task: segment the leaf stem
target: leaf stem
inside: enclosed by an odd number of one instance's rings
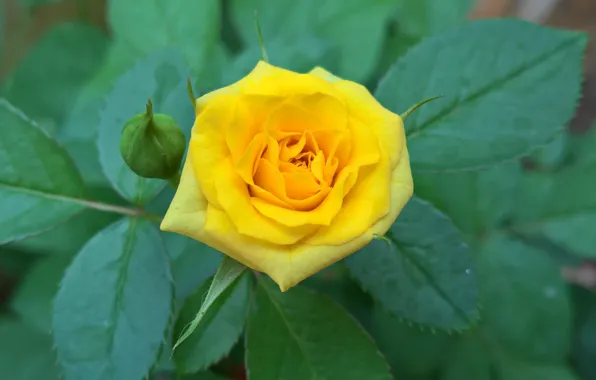
[[[258,39],[261,51],[261,56],[263,61],[269,63],[269,58],[265,47],[259,20],[257,10],[255,10],[254,13],[255,23],[257,34]]]
[[[92,209],[95,209],[101,211],[131,216],[142,217],[154,221],[160,221],[163,219],[159,216],[154,214],[148,213],[141,209],[132,208],[128,207],[109,204],[94,201],[84,200],[75,200],[74,203],[77,203]]]

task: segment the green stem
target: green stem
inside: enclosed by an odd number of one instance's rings
[[[176,174],[167,180],[169,184],[173,187],[174,190],[177,190],[180,182],[181,176],[181,175],[178,171]]]
[[[258,13],[255,9],[254,13],[255,23],[257,34],[258,39],[261,50],[261,54],[262,60],[268,63],[269,63],[269,59],[264,43],[262,33],[258,16]]]

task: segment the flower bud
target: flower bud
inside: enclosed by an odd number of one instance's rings
[[[124,160],[134,173],[142,177],[149,178],[169,179],[177,175],[186,147],[186,141],[185,136],[172,117],[164,114],[153,114],[151,101],[149,99],[146,112],[133,117],[124,126],[120,143],[120,151]]]

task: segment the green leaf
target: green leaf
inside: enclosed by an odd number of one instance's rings
[[[530,157],[529,157],[533,165],[535,165],[542,170],[547,169],[554,169],[563,164],[566,159],[568,154],[569,136],[565,131],[561,131],[554,136],[552,140],[545,145],[540,147],[531,153]]]
[[[108,39],[100,30],[87,24],[70,22],[55,27],[46,32],[6,81],[4,96],[53,135],[58,131],[66,115],[85,83],[101,65],[103,56],[108,46]]]
[[[596,162],[591,155],[596,145],[596,139],[587,136],[583,145],[571,144],[569,150],[573,149],[575,162],[571,166],[566,166],[554,171],[531,172],[526,175],[517,195],[517,206],[511,228],[520,233],[546,238],[578,256],[592,258],[596,257],[596,236],[593,232],[593,227],[596,223],[596,197],[594,193],[596,186]]]
[[[468,248],[460,234],[449,219],[428,203],[417,198],[412,198],[406,206],[386,235],[389,241],[376,239],[360,251],[348,257],[345,261],[349,269],[367,291],[398,317],[433,328],[452,330],[460,330],[468,327],[478,319],[476,278],[473,261]]]
[[[515,195],[519,187],[523,174],[521,166],[517,162],[498,165],[484,170],[442,173],[428,173],[418,172],[414,173],[414,180],[417,196],[429,201],[440,210],[449,216],[460,230],[472,238],[483,236],[486,232],[498,227],[515,213],[518,206]]]
[[[174,118],[185,133],[188,141],[193,121],[194,111],[188,101],[186,90],[186,83],[188,75],[181,57],[174,50],[163,50],[147,57],[137,63],[131,70],[120,76],[107,98],[105,106],[101,114],[98,142],[100,161],[105,174],[117,191],[126,199],[139,204],[145,203],[156,195],[165,185],[165,181],[141,178],[134,174],[121,157],[119,143],[124,125],[131,118],[135,115],[143,112],[148,98],[152,99],[154,112],[168,114]]]
[[[396,14],[400,32],[412,36],[423,37],[436,34],[464,22],[471,9],[475,4],[475,0],[452,0],[448,1],[440,0],[415,0],[417,1],[406,0],[401,2]]]
[[[53,301],[58,289],[61,280],[66,270],[72,259],[69,257],[53,256],[40,260],[27,274],[23,279],[16,290],[11,300],[11,307],[21,318],[26,323],[44,333],[50,332],[51,328]]]
[[[511,360],[501,364],[501,368],[500,379],[505,380],[580,380],[578,376],[569,368],[565,366],[548,364],[544,365],[518,362]]]
[[[427,105],[406,122],[406,128],[412,167],[415,171],[446,171],[472,169],[489,166],[522,156],[534,148],[549,141],[573,115],[581,89],[581,62],[586,42],[585,35],[567,31],[559,31],[517,20],[485,20],[471,23],[424,41],[398,60],[379,85],[376,95],[380,102],[393,112],[400,113],[420,100],[440,94],[445,97]]]
[[[200,373],[188,375],[177,375],[174,380],[228,380],[228,378],[217,375],[212,372],[200,372]],[[154,380],[158,380],[160,378],[158,378]]]
[[[100,120],[100,115],[105,105],[104,101],[118,77],[133,66],[139,58],[132,53],[130,48],[121,43],[116,42],[111,44],[99,69],[95,74],[85,85],[69,109],[64,122],[57,137],[58,141],[63,145],[73,159],[82,174],[86,184],[94,194],[99,192],[95,189],[101,189],[102,196],[106,193],[106,188],[111,188],[111,184],[104,174],[99,161],[99,154],[97,144],[97,137]],[[116,193],[112,190],[111,196]],[[97,200],[103,200],[104,196]]]
[[[6,278],[12,277],[15,278],[19,278],[23,277],[36,261],[37,257],[31,255],[27,255],[20,251],[15,250],[5,246],[0,246],[0,273]]]
[[[362,289],[359,284],[350,274],[349,270],[341,262],[332,265],[311,276],[304,280],[301,284],[325,295],[330,297],[353,316],[367,330],[370,328],[374,301],[371,296]]]
[[[169,261],[158,232],[148,221],[126,218],[106,228],[93,237],[81,251],[67,270],[55,300],[53,327],[59,362],[67,379],[142,380],[156,360],[170,320],[173,296]]]
[[[567,355],[570,346],[572,315],[569,294],[556,266],[546,254],[504,235],[494,234],[481,250],[478,260],[478,278],[485,323],[493,338],[507,352],[519,358],[534,361],[552,361],[561,360]]]
[[[240,263],[229,257],[225,256],[216,272],[201,306],[195,317],[186,327],[174,345],[173,350],[175,351],[177,347],[190,337],[206,315],[210,308],[216,305],[216,301],[225,294],[226,290],[231,286],[239,279],[241,274],[246,270],[246,267]]]
[[[68,219],[83,209],[80,199],[84,194],[82,179],[73,163],[62,148],[35,124],[5,100],[0,99],[0,179],[0,244],[42,232]]]
[[[491,380],[499,377],[493,376],[495,371],[491,356],[487,349],[487,345],[477,338],[478,337],[467,334],[462,337],[450,347],[446,348],[440,380]]]
[[[142,55],[147,54],[166,47],[175,48],[182,52],[193,73],[198,74],[207,72],[214,58],[218,54],[221,13],[219,0],[211,0],[153,1],[141,4],[134,0],[110,0],[108,4],[108,20],[115,39],[123,42],[131,49]]]
[[[593,291],[582,288],[576,287],[574,291],[575,314],[576,318],[573,347],[573,351],[572,355],[574,366],[581,375],[583,379],[593,380],[596,373],[596,295]]]
[[[242,276],[229,287],[217,298],[206,312],[201,322],[190,336],[184,341],[179,346],[174,352],[174,359],[178,372],[185,373],[193,373],[207,368],[230,352],[231,348],[239,338],[244,327],[248,310],[251,279],[249,274],[245,272]],[[179,336],[184,330],[187,325],[191,323],[202,305],[204,299],[208,292],[212,282],[208,280],[199,287],[186,301],[177,320],[175,330],[175,336]]]
[[[92,209],[88,209],[74,216],[67,221],[48,231],[25,239],[8,244],[7,246],[19,250],[37,254],[52,255],[58,255],[70,258],[74,256],[85,244],[88,240],[100,230],[112,223],[122,216]]]
[[[403,378],[408,379],[418,376],[431,375],[444,357],[449,337],[446,333],[420,329],[419,326],[408,325],[385,310],[377,303],[373,310],[373,318],[371,332],[377,344],[391,365],[397,379]]]
[[[277,40],[290,41],[312,34],[329,41],[339,49],[339,67],[336,74],[350,80],[364,81],[371,75],[380,56],[384,31],[396,5],[394,0],[333,0],[322,2],[314,0],[297,1],[292,3],[264,0],[233,0],[231,8],[232,17],[244,40],[249,45],[257,45],[258,41],[254,21],[254,11],[257,10],[260,23],[262,27],[265,46],[272,52],[268,45]]]
[[[246,335],[246,361],[249,380],[337,379],[348,380],[377,379],[391,379],[388,366],[370,338],[348,313],[330,299],[301,286],[293,288],[282,294],[272,281],[260,276],[254,305],[250,314]]]
[[[198,286],[215,273],[222,260],[222,254],[216,250],[199,242],[181,235],[169,233],[162,233],[163,238],[168,252],[172,261],[172,272],[174,280],[176,293],[176,300],[181,303],[191,294],[196,290]]]
[[[333,66],[337,61],[332,46],[325,41],[315,37],[305,36],[295,40],[287,41],[279,39],[267,44],[267,48],[271,64],[280,67],[297,72],[308,72],[318,65],[323,65],[329,70],[334,70]],[[259,46],[252,46],[236,56],[224,73],[223,78],[223,83],[232,83],[239,80],[250,72],[261,58]]]
[[[56,3],[60,0],[18,0],[21,5],[26,6],[37,6]]]
[[[34,329],[28,327],[16,319],[8,318],[4,316],[0,320],[0,372],[2,376],[12,380],[31,380],[35,379],[56,380],[60,378],[59,373],[55,365],[55,356],[52,350],[51,340],[49,335],[40,333]]]

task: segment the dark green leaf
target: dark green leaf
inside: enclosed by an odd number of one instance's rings
[[[37,254],[58,255],[69,258],[73,257],[84,245],[88,240],[100,230],[118,219],[121,215],[90,209],[88,209],[74,216],[67,221],[48,231],[16,242],[11,243],[6,246],[19,250]]]
[[[52,256],[41,260],[34,266],[20,283],[13,296],[11,302],[12,309],[18,313],[24,322],[44,333],[51,331],[53,301],[64,273],[71,261],[71,257]]]
[[[81,177],[73,163],[62,148],[35,124],[5,100],[0,100],[0,181],[0,244],[44,231],[68,219],[84,208],[79,199],[85,194]]]
[[[18,0],[21,5],[26,6],[37,6],[42,5],[55,3],[59,1],[60,0]]]
[[[223,376],[217,375],[211,372],[200,372],[200,373],[188,375],[179,375],[175,377],[175,380],[228,380],[228,378]]]
[[[574,288],[574,298],[576,319],[575,328],[575,333],[573,349],[573,358],[574,366],[581,375],[583,379],[590,380],[596,379],[596,295],[593,291],[582,288]]]
[[[131,118],[135,115],[144,112],[144,108],[148,98],[152,100],[154,112],[167,114],[173,117],[189,139],[193,118],[193,109],[187,98],[186,85],[188,75],[181,57],[173,50],[164,50],[149,56],[140,61],[130,70],[121,76],[108,96],[105,107],[102,112],[99,133],[98,146],[101,164],[105,174],[119,193],[125,198],[136,203],[142,204],[154,197],[165,185],[165,181],[161,180],[140,178],[130,170],[121,156],[119,143],[124,125]]]
[[[569,368],[562,365],[547,364],[545,365],[517,362],[513,360],[506,360],[501,365],[500,379],[505,380],[580,380],[574,372]]]
[[[569,142],[569,136],[566,131],[558,132],[549,143],[535,150],[530,156],[532,164],[537,166],[541,169],[555,169],[563,163],[567,157]]]
[[[371,324],[372,310],[374,303],[372,297],[363,290],[360,285],[351,275],[348,269],[340,262],[324,269],[303,281],[302,284],[321,293],[330,297],[355,317],[364,328],[369,329]]]
[[[20,108],[30,117],[37,121],[41,126],[52,134],[60,128],[66,115],[82,88],[100,66],[105,51],[108,46],[108,39],[100,30],[87,24],[79,23],[66,23],[55,27],[45,33],[7,80],[3,95],[12,102],[16,107]]]
[[[596,140],[589,134],[582,144],[575,143],[569,147],[573,153],[572,164],[553,171],[532,172],[527,174],[520,186],[517,202],[517,206],[512,228],[521,233],[545,237],[573,253],[579,256],[592,258],[596,257],[596,234],[593,234],[593,227],[596,223],[596,197],[594,193],[596,186],[596,160],[593,154],[596,144]]]
[[[267,44],[267,50],[269,54],[270,63],[279,67],[298,72],[308,72],[316,66],[321,65],[325,66],[327,70],[334,70],[333,66],[337,61],[334,56],[332,46],[327,42],[315,37],[303,37],[299,39],[290,41],[276,40]],[[260,47],[253,46],[245,50],[234,59],[229,67],[224,73],[224,83],[232,83],[242,78],[250,72],[261,58]]]
[[[490,353],[486,344],[479,340],[477,336],[465,335],[451,347],[446,348],[446,354],[444,358],[444,365],[441,371],[441,380],[493,380],[494,365]]]
[[[377,344],[387,359],[398,379],[408,379],[417,376],[431,375],[439,363],[443,360],[449,337],[446,333],[439,331],[423,330],[418,326],[409,325],[392,315],[378,304],[374,306],[372,326],[371,330]]]
[[[162,234],[168,252],[172,261],[172,272],[174,280],[176,292],[176,299],[177,303],[181,303],[191,294],[196,290],[198,286],[215,273],[222,260],[222,254],[212,248],[201,243],[181,235],[168,233]]]
[[[55,300],[53,323],[56,349],[66,379],[142,380],[156,359],[165,336],[172,310],[172,282],[168,258],[157,230],[147,221],[127,218],[108,227],[92,238],[75,259],[67,271]]]
[[[15,250],[5,246],[0,246],[0,274],[6,277],[20,278],[26,274],[29,269],[33,266],[36,261],[37,257],[32,255],[27,255],[20,251]]]
[[[60,378],[58,370],[55,365],[55,356],[52,350],[51,340],[49,334],[43,334],[27,326],[15,319],[3,317],[0,321],[0,373],[3,378],[14,380],[35,380],[39,379],[48,380],[57,380]]]
[[[249,301],[251,279],[249,274],[245,273],[220,295],[206,312],[201,322],[194,331],[174,352],[174,360],[179,373],[193,373],[207,368],[228,353],[239,338],[244,327]],[[204,283],[188,298],[183,307],[176,323],[175,336],[179,336],[193,320],[200,309],[211,285],[211,278]]]
[[[429,201],[436,207],[448,215],[460,230],[471,237],[481,236],[488,231],[497,227],[514,213],[517,206],[515,194],[522,179],[522,167],[515,162],[495,166],[484,170],[474,171],[442,173],[414,173],[414,179],[416,192],[418,196]]]
[[[203,320],[210,308],[216,306],[219,297],[223,297],[227,289],[237,282],[241,274],[247,269],[244,265],[227,256],[225,256],[216,272],[201,306],[197,311],[193,320],[186,326],[184,330],[179,336],[173,348],[174,352],[178,346],[192,335],[202,321],[207,322],[206,320]]]
[[[571,305],[567,288],[562,279],[556,266],[546,254],[504,235],[494,234],[481,250],[478,265],[478,277],[485,324],[494,340],[498,342],[505,351],[519,358],[535,361],[554,361],[563,359],[569,351],[572,318]]]
[[[471,169],[492,165],[524,155],[533,148],[550,140],[573,115],[581,90],[581,61],[586,43],[586,36],[574,32],[557,31],[518,20],[486,20],[475,22],[424,41],[398,60],[379,85],[376,95],[380,102],[397,114],[423,99],[444,94],[444,99],[438,100],[417,111],[406,123],[412,166],[415,171],[441,171]]]
[[[281,293],[276,285],[266,278],[260,277],[255,302],[250,314],[247,330],[246,345],[247,352],[246,357],[249,380],[276,380],[280,379],[293,380],[313,379],[372,380],[391,379],[388,366],[370,338],[348,313],[330,299],[301,286],[293,287],[285,293]]]
[[[434,328],[457,330],[467,328],[478,320],[476,276],[470,252],[462,237],[449,219],[426,202],[414,197],[406,206],[386,235],[389,241],[375,240],[360,251],[346,258],[346,264],[362,285],[367,290],[389,310],[399,317]]]
[[[233,20],[238,27],[243,38],[249,45],[257,45],[258,41],[254,20],[254,13],[256,9],[263,32],[265,46],[269,47],[276,40],[289,41],[312,34],[329,41],[339,48],[340,59],[337,75],[353,80],[362,81],[372,74],[381,52],[383,32],[396,5],[394,0],[334,0],[322,2],[314,0],[288,2],[261,0],[233,0],[231,9]]]
[[[175,48],[183,54],[192,71],[197,74],[208,72],[213,61],[220,52],[219,40],[221,12],[219,0],[204,0],[198,1],[192,0],[152,2],[140,4],[135,0],[110,0],[108,8],[108,20],[116,40],[126,44],[130,49],[144,55],[166,47]]]

